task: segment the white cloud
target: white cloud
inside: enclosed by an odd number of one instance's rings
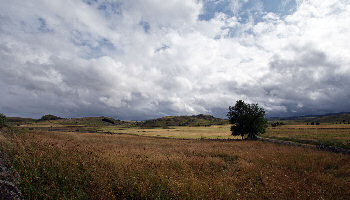
[[[13,1],[1,0],[0,21],[0,111],[13,115],[39,116],[48,113],[53,113],[64,116],[101,115],[117,116],[123,119],[141,119],[166,115],[207,113],[222,114],[237,99],[260,103],[273,115],[281,115],[344,111],[350,109],[348,101],[350,94],[346,86],[350,83],[350,49],[347,44],[350,33],[350,2],[345,0],[316,2],[312,1],[298,2],[299,6],[292,15],[282,16],[275,13],[264,13],[260,21],[239,22],[237,14],[242,5],[233,0],[231,5],[236,14],[232,16],[219,12],[208,21],[199,20],[199,16],[204,9],[200,0],[187,1],[173,0],[165,2],[156,0],[128,1],[92,1],[88,4],[81,1]]]

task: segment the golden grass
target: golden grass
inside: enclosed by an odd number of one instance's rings
[[[216,126],[204,127],[199,127],[177,126],[171,127],[167,129],[159,128],[146,129],[138,128],[125,128],[105,127],[100,130],[104,131],[108,131],[114,133],[121,133],[137,135],[157,137],[174,138],[197,139],[239,139],[242,137],[232,136],[230,130],[230,125],[214,125]]]
[[[350,156],[317,151],[314,150],[253,141],[239,141],[229,142],[194,140],[177,140],[126,135],[108,135],[88,133],[48,132],[33,132],[12,136],[2,134],[1,149],[9,154],[16,169],[21,175],[22,179],[20,187],[27,199],[348,199],[350,195]]]
[[[335,146],[346,148],[350,149],[350,124],[327,124],[325,125],[308,125],[310,126],[304,125],[285,125],[267,129],[267,133],[262,136],[266,137],[273,138],[277,139],[290,140],[298,142],[315,144],[319,144]]]

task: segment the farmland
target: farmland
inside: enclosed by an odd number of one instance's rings
[[[19,186],[26,199],[154,199],[291,199],[347,199],[350,194],[350,156],[297,147],[254,141],[241,141],[230,135],[229,125],[197,126],[178,126],[163,128],[143,128],[131,123],[109,124],[98,118],[79,120],[60,120],[18,124],[13,129],[0,134],[1,150],[8,154],[14,167],[20,174]],[[297,124],[274,127],[269,127],[264,137],[290,139],[296,138],[308,141],[316,141],[321,138],[344,145],[349,137],[348,125],[331,124],[314,126]],[[237,139],[235,140],[209,140],[211,139]]]
[[[216,125],[208,127],[195,127],[181,126],[177,126],[166,128],[141,128],[137,127],[131,128],[122,128],[106,127],[99,129],[102,132],[107,132],[123,134],[138,135],[143,136],[162,137],[166,138],[189,139],[239,139],[240,137],[230,135],[230,125]]]
[[[302,143],[329,146],[333,146],[350,149],[350,124],[341,124],[307,125],[296,124],[292,125],[286,125],[275,127],[271,127],[267,129],[267,132],[264,137],[282,140],[291,141]]]

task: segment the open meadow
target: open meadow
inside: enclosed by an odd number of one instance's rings
[[[14,167],[19,173],[21,177],[19,186],[26,199],[347,199],[350,195],[350,156],[297,147],[254,141],[181,140],[153,137],[142,137],[135,135],[91,133],[62,131],[34,130],[29,131],[20,129],[11,134],[7,133],[0,133],[0,149],[8,154]],[[212,127],[187,127],[186,130],[198,131],[202,128],[207,130],[202,136],[212,136]],[[174,129],[153,129],[158,134],[163,134],[159,131],[178,130]],[[149,134],[141,129],[138,130],[142,133]],[[134,128],[127,131],[133,132]]]

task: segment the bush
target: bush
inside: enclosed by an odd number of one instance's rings
[[[105,122],[113,124],[114,124],[116,123],[112,120],[107,118],[103,118],[102,121]]]
[[[6,126],[7,124],[7,117],[3,114],[0,113],[0,128],[2,128]]]
[[[54,115],[48,114],[49,115],[45,115],[41,117],[42,118],[37,121],[40,121],[55,120],[63,119]]]
[[[278,127],[276,126],[286,125],[282,122],[275,122],[270,125],[273,127]]]

